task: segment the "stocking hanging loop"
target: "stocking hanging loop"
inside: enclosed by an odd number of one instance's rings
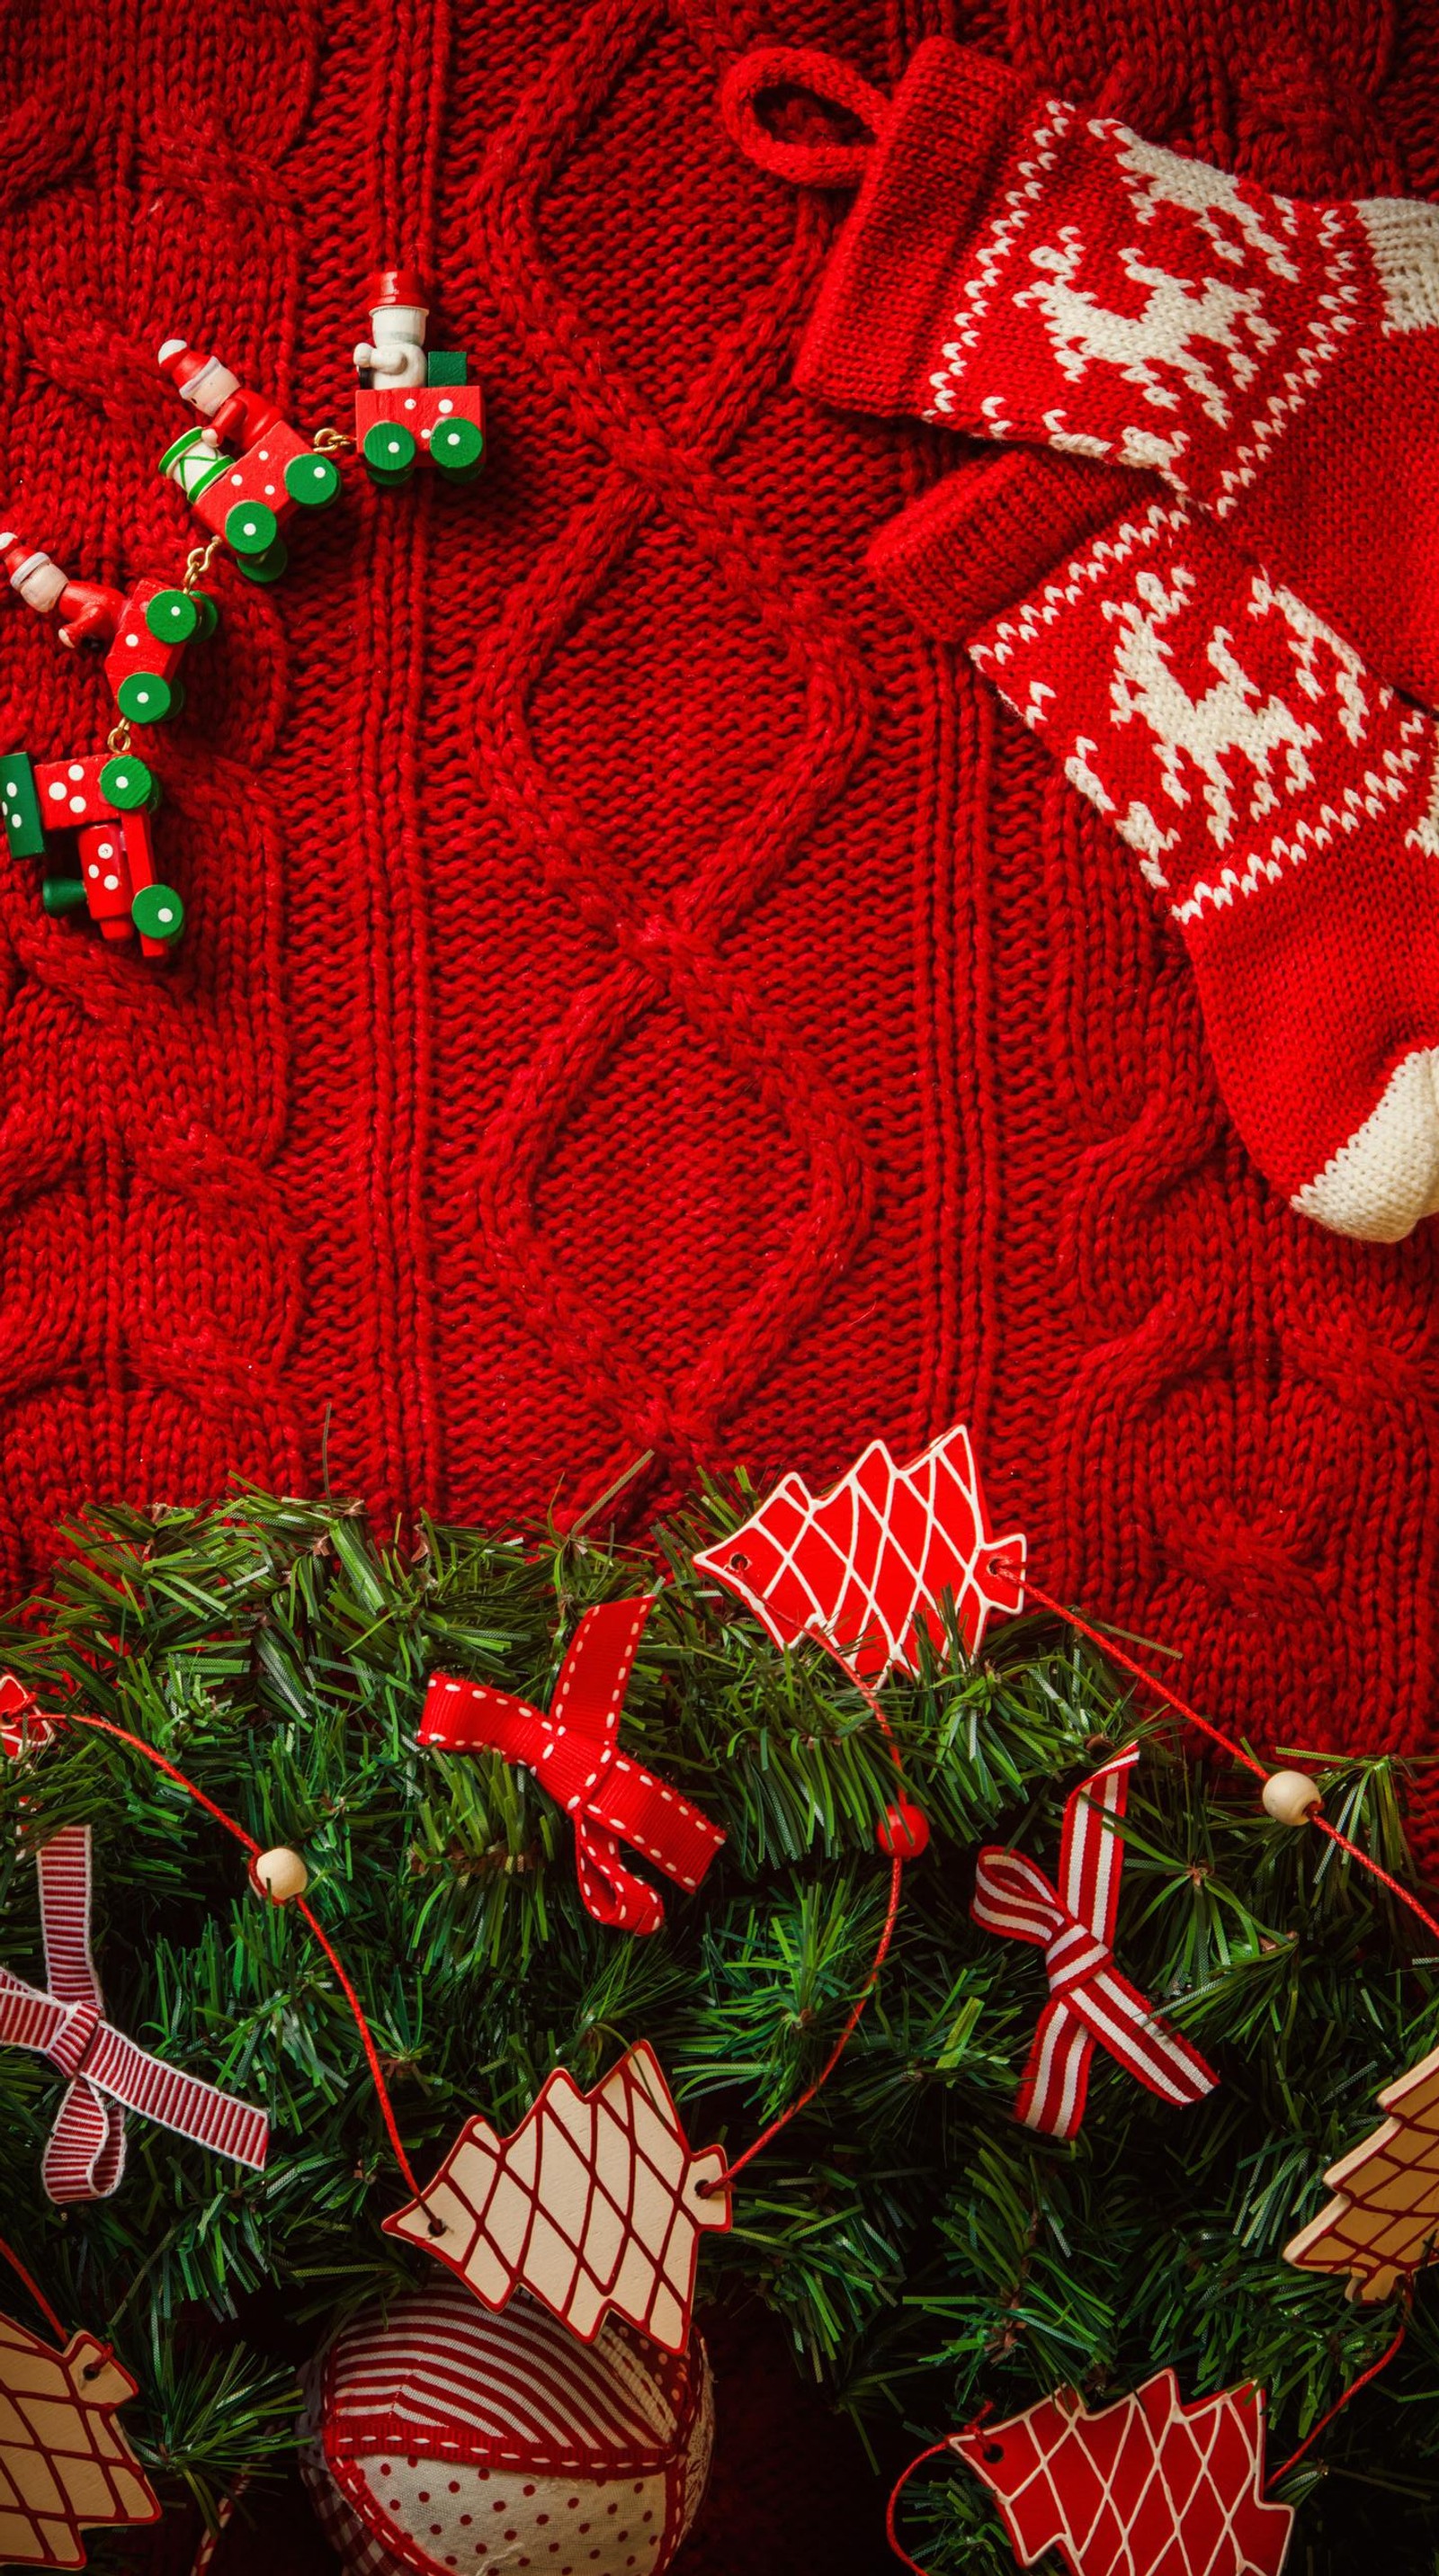
[[[810,141],[786,140],[772,133],[760,117],[758,101],[778,91],[798,92],[856,119],[877,139],[888,116],[890,99],[843,60],[817,49],[766,45],[752,50],[733,66],[721,90],[721,114],[731,138],[751,161],[798,186],[853,188],[862,179],[874,141]]]

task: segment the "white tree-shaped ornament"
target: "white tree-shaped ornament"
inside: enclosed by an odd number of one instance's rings
[[[410,2238],[454,2270],[485,2305],[497,2312],[522,2284],[586,2343],[593,2340],[611,2309],[668,2352],[681,2353],[688,2345],[700,2233],[730,2225],[724,2150],[691,2151],[658,2060],[647,2042],[628,2051],[592,2091],[583,2094],[563,2068],[551,2075],[517,2129],[503,2140],[482,2116],[469,2120],[425,2194],[384,2221],[386,2231]]]

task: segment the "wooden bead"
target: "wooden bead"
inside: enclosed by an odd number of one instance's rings
[[[278,1847],[261,1854],[251,1865],[250,1876],[257,1890],[275,1903],[284,1904],[304,1895],[308,1885],[308,1870],[301,1855],[289,1847]]]
[[[1306,1823],[1311,1812],[1322,1807],[1322,1799],[1316,1784],[1306,1775],[1290,1769],[1269,1776],[1263,1785],[1262,1802],[1267,1813],[1277,1821],[1296,1827]]]

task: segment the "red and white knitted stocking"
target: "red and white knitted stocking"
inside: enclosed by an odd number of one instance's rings
[[[1195,969],[1211,1052],[1225,1101],[1257,1164],[1296,1209],[1344,1235],[1395,1241],[1439,1208],[1439,728],[1395,696],[1315,614],[1232,549],[1213,526],[1134,477],[1021,451],[961,468],[881,533],[870,568],[928,629],[954,636],[1127,842],[1182,932]]]
[[[1337,626],[1390,682],[1439,708],[1439,208],[1402,199],[1302,204],[1145,142],[1119,123],[1044,96],[1003,64],[938,37],[920,45],[892,102],[824,55],[768,48],[742,59],[725,87],[725,117],[742,149],[790,178],[832,185],[860,179],[859,198],[834,254],[797,369],[798,382],[822,397],[876,411],[907,411],[961,429],[1158,471]],[[874,147],[784,143],[759,122],[756,98],[781,87],[807,89],[873,126]]]

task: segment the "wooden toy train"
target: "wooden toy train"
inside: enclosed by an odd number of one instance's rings
[[[102,753],[83,758],[36,763],[22,751],[0,756],[0,813],[11,852],[43,862],[42,901],[47,912],[56,916],[86,909],[109,941],[138,937],[143,956],[165,957],[184,930],[184,908],[178,892],[156,879],[149,818],[160,801],[158,782],[145,762],[132,753]],[[56,835],[75,836],[74,863],[53,847]]]
[[[203,425],[189,429],[166,450],[158,468],[183,491],[203,526],[223,539],[247,578],[265,584],[278,578],[289,560],[284,531],[299,511],[326,507],[339,493],[338,441],[328,432],[309,442],[286,422],[268,398],[248,388],[218,359],[171,338],[160,348],[158,362],[186,403],[203,416]],[[428,297],[416,276],[401,270],[385,270],[371,280],[369,298],[372,339],[356,347],[355,442],[375,483],[388,487],[407,481],[417,465],[431,464],[450,481],[466,481],[479,471],[485,452],[483,391],[468,383],[464,353],[427,351]]]
[[[39,762],[20,749],[0,758],[0,819],[12,855],[41,860],[43,904],[55,916],[86,910],[108,941],[137,939],[145,957],[164,957],[182,934],[185,910],[178,892],[156,879],[150,821],[161,795],[154,773],[129,747],[129,725],[155,725],[178,713],[185,701],[179,666],[187,644],[214,631],[215,603],[195,585],[204,558],[193,560],[182,588],[140,578],[129,589],[72,580],[45,551],[6,531],[0,534],[0,564],[12,588],[40,615],[56,614],[64,646],[98,646],[122,722],[105,753]],[[159,468],[183,492],[204,528],[228,548],[239,570],[256,583],[274,582],[287,566],[285,531],[299,512],[326,507],[340,490],[336,452],[350,441],[329,430],[307,441],[266,396],[246,387],[222,361],[172,337],[158,351],[159,366],[198,419],[167,449]],[[397,486],[426,464],[454,483],[478,473],[485,454],[483,394],[468,382],[464,354],[427,350],[428,297],[413,272],[389,268],[370,280],[371,339],[356,347],[355,443],[376,485]]]
[[[219,620],[215,604],[203,591],[166,586],[149,578],[137,581],[128,593],[108,585],[74,581],[43,551],[7,531],[0,533],[0,561],[12,589],[41,616],[58,611],[60,643],[72,649],[93,645],[105,649],[104,669],[120,714],[136,725],[151,725],[179,713],[185,692],[178,673],[186,644],[213,632]]]
[[[428,295],[414,273],[395,269],[378,272],[369,285],[372,340],[358,344],[353,355],[360,380],[355,399],[355,442],[375,482],[390,486],[407,480],[417,464],[431,463],[450,481],[468,481],[480,470],[485,454],[483,392],[468,383],[464,353],[427,351]]]

